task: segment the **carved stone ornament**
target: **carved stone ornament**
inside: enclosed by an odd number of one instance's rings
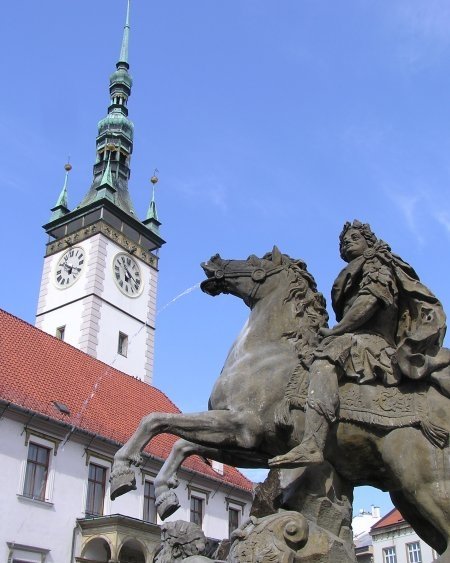
[[[161,527],[161,544],[153,559],[154,563],[170,563],[187,560],[192,561],[211,561],[207,558],[201,555],[205,552],[206,544],[206,538],[201,528],[194,523],[177,520],[179,521],[165,523]],[[192,558],[192,556],[201,556],[201,558],[196,557]]]
[[[78,242],[85,240],[100,232],[127,251],[133,254],[152,267],[156,268],[158,264],[158,258],[150,252],[146,250],[138,244],[130,240],[122,233],[113,228],[101,220],[96,223],[87,227],[84,227],[78,231],[71,234],[62,239],[53,242],[47,245],[46,250],[46,255],[48,256],[60,251],[61,248],[71,246]]]
[[[252,517],[240,528],[235,531],[232,536],[233,543],[227,560],[231,563],[292,563],[300,561],[299,552],[308,540],[309,529],[307,520],[299,512],[287,511],[260,518]]]

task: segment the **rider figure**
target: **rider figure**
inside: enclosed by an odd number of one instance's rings
[[[361,384],[378,380],[386,386],[398,385],[403,378],[418,379],[427,378],[450,397],[450,351],[441,347],[445,331],[445,315],[439,301],[419,280],[413,269],[391,251],[387,244],[376,238],[369,225],[354,220],[353,224],[346,223],[340,236],[340,255],[348,264],[337,277],[332,290],[332,303],[338,323],[331,329],[321,328],[319,332],[323,339],[315,351],[310,371],[304,436],[302,442],[286,454],[278,456],[269,461],[270,467],[297,467],[323,462],[323,451],[330,426],[336,419],[339,406],[339,382],[344,376]]]

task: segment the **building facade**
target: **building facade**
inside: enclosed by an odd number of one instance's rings
[[[380,509],[372,504],[370,511],[362,509],[352,520],[353,539],[355,548],[355,553],[358,563],[373,563],[373,550],[372,539],[370,535],[370,531],[373,525],[377,523],[381,518]]]
[[[178,413],[176,406],[159,390],[104,363],[0,310],[0,325],[2,329],[2,355],[0,375],[0,460],[3,478],[0,485],[0,560],[10,563],[118,562],[125,563],[150,563],[160,538],[159,524],[155,504],[154,479],[176,440],[174,436],[162,435],[152,440],[144,453],[144,464],[137,472],[137,489],[113,501],[109,500],[109,478],[114,454],[131,433],[144,415],[154,411]],[[192,456],[186,460],[180,472],[180,485],[176,490],[182,507],[169,519],[193,521],[200,524],[207,537],[219,539],[228,538],[231,531],[249,516],[253,496],[252,483],[234,468]]]
[[[64,185],[49,220],[44,226],[49,239],[46,249],[36,319],[36,327],[64,340],[83,351],[129,374],[151,383],[152,379],[158,269],[158,251],[164,242],[159,233],[159,222],[153,193],[146,218],[142,221],[138,219],[128,188],[133,140],[134,126],[128,117],[128,100],[131,94],[132,79],[129,73],[128,50],[130,27],[129,2],[119,58],[109,84],[110,101],[107,116],[99,121],[92,184],[80,204],[70,212],[67,206],[68,177],[71,167],[68,163]],[[152,177],[153,188],[158,178]]]
[[[393,509],[373,526],[370,533],[372,538],[373,548],[373,559],[374,563],[432,563],[437,557],[436,552],[418,536],[411,526],[407,523],[397,509]]]

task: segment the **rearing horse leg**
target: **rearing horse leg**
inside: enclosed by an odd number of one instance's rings
[[[237,464],[242,467],[260,467],[267,464],[267,456],[263,457],[256,452],[238,452],[234,453],[214,448],[206,447],[180,438],[174,445],[170,454],[161,468],[154,482],[155,487],[156,505],[159,516],[164,520],[176,511],[180,506],[177,495],[172,489],[178,486],[177,472],[185,459],[194,454],[225,463],[229,463],[233,465]]]
[[[134,471],[130,469],[130,464],[140,465],[141,461],[140,453],[154,436],[165,432],[174,434],[190,442],[194,442],[208,448],[223,448],[241,450],[256,449],[262,438],[263,432],[263,426],[255,413],[247,412],[237,412],[225,410],[215,410],[201,413],[187,414],[159,413],[153,413],[143,418],[135,432],[123,447],[118,450],[114,457],[114,463],[111,475],[111,500],[129,491],[136,488]]]

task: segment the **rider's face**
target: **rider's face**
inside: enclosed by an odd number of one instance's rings
[[[362,255],[367,248],[368,250],[368,245],[367,241],[358,229],[349,229],[345,234],[342,240],[342,250],[344,258],[348,262]]]

